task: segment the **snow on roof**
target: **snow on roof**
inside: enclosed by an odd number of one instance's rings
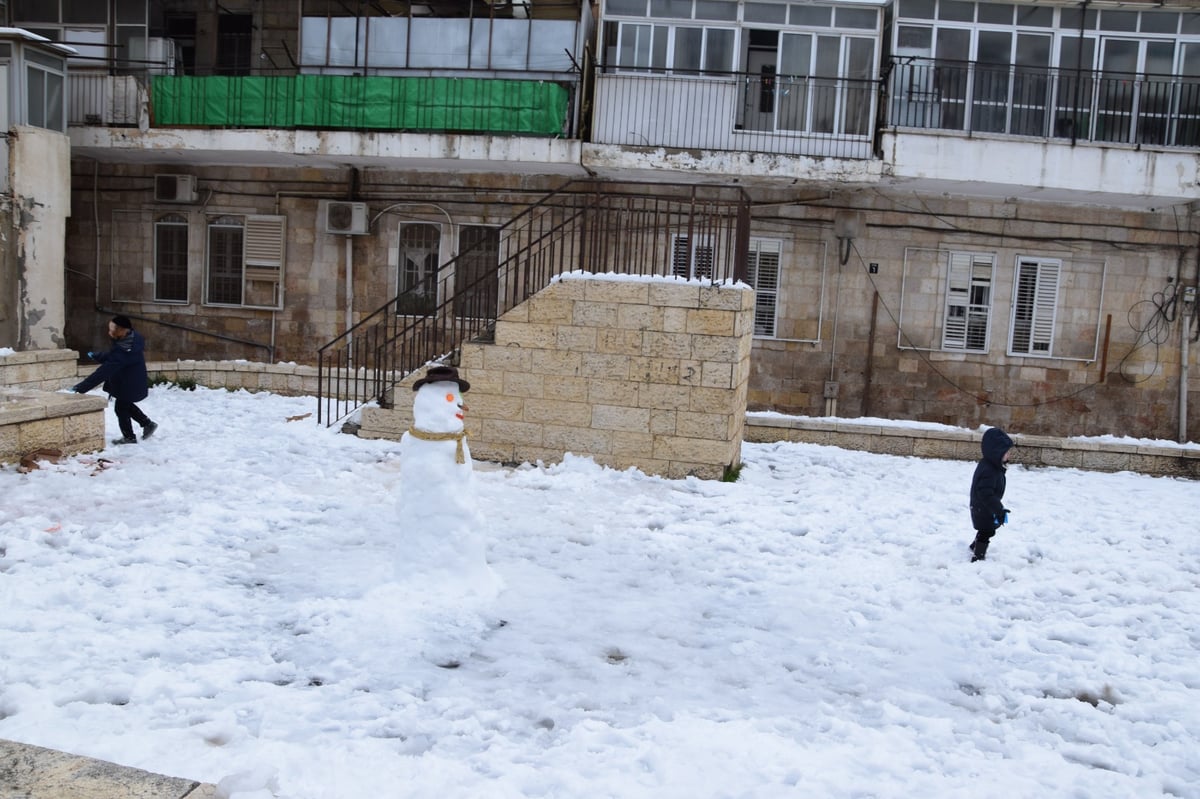
[[[0,27],[0,38],[19,38],[28,41],[43,44],[50,48],[58,51],[65,55],[76,55],[78,52],[75,48],[55,42],[45,37],[21,28],[9,27]]]

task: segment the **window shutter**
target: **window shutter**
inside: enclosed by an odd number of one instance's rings
[[[944,329],[942,346],[946,349],[964,349],[966,345],[967,319],[971,273],[971,254],[962,252],[951,252],[949,258]]]
[[[1032,335],[1032,352],[1050,354],[1055,324],[1060,267],[1057,263],[1043,263],[1039,265],[1034,301]]]
[[[244,259],[247,279],[262,279],[278,281],[284,261],[284,248],[286,235],[286,216],[246,216],[245,220],[244,235]]]
[[[685,278],[689,277],[690,265],[690,240],[688,236],[680,235],[673,236],[671,257],[672,261],[672,274],[676,277],[681,277]]]
[[[690,237],[685,235],[674,235],[672,243],[672,274],[677,277],[711,279],[715,260],[715,248],[710,241],[699,240],[692,246]]]
[[[748,267],[750,282],[755,290],[754,334],[772,337],[776,336],[776,309],[779,281],[779,273],[782,245],[777,241],[752,240],[748,259]]]

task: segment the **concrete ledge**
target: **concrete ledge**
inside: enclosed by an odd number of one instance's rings
[[[745,440],[753,442],[791,441],[820,444],[875,453],[974,461],[980,458],[979,442],[983,432],[913,428],[847,421],[748,415],[745,429]],[[1010,461],[1027,466],[1050,466],[1109,472],[1132,471],[1144,474],[1200,479],[1200,448],[1192,446],[1154,445],[1069,439],[1013,434],[1016,448]]]
[[[191,780],[169,777],[94,759],[21,743],[0,739],[0,795],[7,799],[216,799],[216,786]]]
[[[98,451],[104,448],[106,399],[101,396],[68,394],[23,388],[0,387],[0,463],[15,463],[25,456],[42,449],[51,449],[69,455]]]

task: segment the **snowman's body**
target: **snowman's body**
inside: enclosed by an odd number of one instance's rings
[[[441,380],[422,384],[414,393],[413,426],[402,436],[400,449],[401,487],[398,508],[398,555],[396,565],[397,576],[403,578],[451,574],[456,580],[465,579],[472,592],[492,593],[495,589],[495,579],[486,563],[481,517],[477,509],[472,485],[473,465],[463,426],[464,404],[458,382]]]

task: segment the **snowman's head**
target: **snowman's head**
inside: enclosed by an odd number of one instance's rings
[[[462,431],[464,416],[466,410],[459,384],[452,381],[427,382],[418,388],[414,395],[413,412],[414,425],[420,430],[436,433],[456,433]]]

